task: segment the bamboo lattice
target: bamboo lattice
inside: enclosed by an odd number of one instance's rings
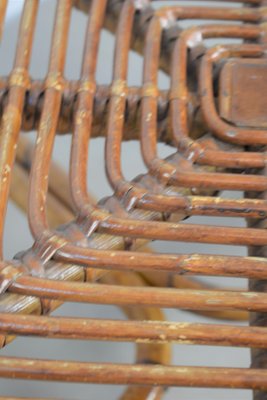
[[[198,387],[254,390],[254,400],[267,400],[267,275],[266,244],[267,191],[266,162],[267,126],[266,99],[267,2],[258,0],[234,1],[209,1],[210,8],[197,1],[188,7],[175,2],[140,0],[58,0],[51,46],[49,66],[45,80],[33,80],[28,72],[38,10],[38,0],[25,0],[21,19],[14,65],[9,77],[0,78],[0,110],[1,118],[0,151],[0,346],[4,347],[17,336],[135,342],[137,349],[136,364],[95,363],[0,357],[0,378],[129,385],[120,400],[157,400],[163,398],[168,386]],[[241,347],[251,348],[251,368],[215,367],[170,365],[171,342],[184,344]],[[2,247],[7,204],[9,196],[26,211],[33,239],[33,246],[19,253],[10,261],[4,258]],[[88,14],[81,73],[77,82],[63,78],[72,6]],[[88,194],[87,179],[88,149],[90,141],[102,135],[105,139],[105,165],[108,180],[115,194],[97,202]],[[148,251],[144,246],[154,240],[248,246],[248,257],[213,254],[173,254]],[[129,321],[53,317],[49,314],[66,301],[117,305],[125,311]],[[104,28],[115,34],[115,49],[112,83],[109,87],[95,81],[100,35]],[[126,179],[121,160],[122,141],[138,140],[147,172],[130,181]],[[161,307],[188,310],[225,321],[217,324],[165,322]],[[72,142],[68,178],[52,160],[55,136],[62,133],[71,134]],[[211,276],[249,279],[249,291],[222,290],[197,281],[196,276]],[[129,87],[127,83],[128,59],[131,48],[143,56],[142,87]],[[246,218],[246,228],[188,223],[183,221],[192,216]],[[158,70],[170,74],[170,90],[159,90]],[[159,141],[174,147],[172,155],[163,160],[158,152]],[[224,198],[219,194],[224,190],[244,192],[243,198]],[[6,0],[0,1],[0,24],[2,29],[5,20]],[[36,130],[35,145],[30,143],[22,132]],[[249,318],[250,326],[230,325],[227,320],[245,320]],[[190,23],[190,28],[184,28],[183,21]]]

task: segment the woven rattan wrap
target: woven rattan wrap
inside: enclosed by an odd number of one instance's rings
[[[38,8],[38,0],[25,0],[13,70],[0,81],[1,126],[0,145],[0,241],[1,245],[0,288],[0,346],[5,346],[17,335],[94,340],[135,342],[137,347],[136,365],[89,363],[0,357],[0,377],[5,378],[129,385],[120,400],[157,400],[163,398],[165,390],[170,386],[246,389],[253,389],[255,400],[267,400],[267,292],[266,230],[267,204],[266,152],[267,138],[266,96],[267,2],[258,0],[234,1],[209,1],[209,8],[196,1],[190,6],[145,0],[58,0],[47,76],[44,81],[33,81],[28,73]],[[251,368],[226,368],[170,366],[171,342],[195,345],[246,347],[253,349]],[[12,261],[6,261],[1,251],[8,196],[26,210],[34,241],[32,248],[16,255]],[[105,137],[105,164],[107,176],[114,193],[96,204],[88,194],[87,181],[88,143],[99,135]],[[78,81],[68,81],[63,77],[72,6],[88,14],[81,74]],[[202,254],[162,254],[148,251],[143,245],[152,240],[248,246],[249,257]],[[53,310],[65,301],[119,305],[126,313],[130,321],[49,317]],[[107,29],[115,35],[115,52],[112,85],[107,87],[97,83],[95,77],[101,29]],[[225,320],[242,320],[250,318],[250,326],[231,325],[224,322],[213,325],[166,322],[160,308],[178,308]],[[132,181],[126,180],[121,161],[122,141],[138,140],[147,172]],[[69,132],[72,137],[69,178],[51,161],[55,135]],[[186,275],[249,278],[249,291],[230,291],[211,288]],[[247,228],[208,225],[184,224],[182,220],[194,216],[247,218]],[[144,64],[141,88],[127,86],[128,59],[130,48],[142,54]],[[158,88],[158,72],[160,68],[171,76],[170,90],[162,91]],[[165,142],[173,147],[173,154],[166,159],[159,158],[157,142]],[[221,190],[244,191],[244,198],[234,199],[220,197]],[[37,130],[35,146],[27,141],[23,131]],[[0,0],[0,23],[2,28],[5,18],[6,0]],[[219,44],[210,46],[210,39],[217,40]],[[191,22],[190,28],[183,28],[186,20]]]

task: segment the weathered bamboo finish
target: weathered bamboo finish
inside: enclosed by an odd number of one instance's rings
[[[267,396],[267,358],[266,229],[267,203],[266,150],[267,130],[261,127],[245,127],[221,118],[219,104],[227,101],[236,94],[231,91],[231,76],[226,76],[227,87],[219,80],[229,61],[266,61],[266,0],[242,0],[240,6],[228,7],[234,0],[210,1],[211,8],[200,6],[196,0],[194,6],[171,5],[154,8],[156,1],[142,0],[58,0],[47,76],[44,81],[32,80],[28,72],[38,7],[38,0],[25,0],[21,21],[14,66],[8,78],[0,77],[0,113],[1,119],[0,154],[0,347],[7,345],[16,335],[78,340],[128,341],[136,343],[136,365],[87,363],[0,357],[0,377],[4,378],[129,385],[120,400],[160,400],[168,386],[253,389],[255,400],[265,400]],[[182,344],[245,347],[252,348],[252,369],[170,366],[171,342]],[[6,262],[2,254],[4,223],[9,191],[11,197],[27,214],[34,241],[33,247],[17,255],[15,260]],[[88,14],[81,73],[78,81],[66,81],[64,72],[72,5]],[[105,137],[105,168],[114,195],[97,203],[90,195],[87,179],[88,147],[92,138]],[[166,254],[148,251],[143,246],[152,240],[249,246],[249,257],[243,257],[215,254]],[[65,301],[119,305],[130,321],[66,318],[56,318],[49,315]],[[113,78],[110,86],[103,86],[95,77],[100,36],[103,27],[115,34]],[[251,326],[166,322],[160,309],[168,307],[191,311],[220,319],[245,320],[250,312]],[[126,180],[121,161],[122,141],[134,139],[140,141],[140,150],[148,172],[132,181]],[[72,135],[69,181],[52,159],[55,136],[63,133]],[[250,291],[219,289],[199,282],[190,277],[199,275],[250,279]],[[244,218],[248,219],[248,227],[185,224],[182,220],[193,215]],[[142,87],[127,87],[128,59],[130,48],[142,54],[144,63]],[[170,90],[158,90],[158,69],[162,69],[171,76]],[[164,142],[174,147],[173,154],[166,159],[159,158],[157,142]],[[226,199],[219,196],[218,190],[245,191],[244,199]],[[35,146],[30,145],[20,132],[37,129]],[[208,47],[209,39],[233,39],[234,43]],[[252,91],[255,107],[246,111],[251,114],[262,105],[261,96]],[[3,27],[7,1],[1,0],[0,5],[0,32]],[[191,20],[191,28],[182,29],[182,21]],[[194,20],[208,20],[209,24],[198,25]],[[256,71],[256,77],[267,78]]]

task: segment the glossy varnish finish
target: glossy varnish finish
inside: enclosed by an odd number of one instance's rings
[[[0,79],[0,111],[1,119],[0,152],[0,346],[6,346],[16,335],[79,340],[128,341],[136,343],[136,365],[109,364],[0,357],[0,377],[23,379],[129,385],[120,400],[160,400],[169,386],[253,389],[255,400],[267,399],[267,298],[266,289],[267,273],[265,220],[267,216],[267,200],[266,153],[267,135],[263,100],[257,91],[266,77],[266,1],[244,0],[240,6],[229,7],[234,1],[210,1],[210,7],[196,5],[184,7],[175,2],[170,6],[154,7],[157,1],[127,0],[58,0],[51,46],[50,60],[46,80],[32,81],[28,71],[38,6],[38,0],[25,0],[14,66],[9,77]],[[219,368],[171,366],[171,342],[183,344],[252,348],[252,368]],[[9,195],[27,214],[34,241],[32,248],[22,252],[11,262],[4,259],[2,249],[5,215]],[[68,81],[63,77],[71,13],[74,6],[88,14],[81,73],[78,81]],[[93,137],[105,136],[105,166],[108,179],[115,194],[96,203],[89,194],[87,186],[88,147]],[[248,246],[249,257],[214,254],[161,254],[144,247],[150,240],[159,240]],[[65,301],[119,305],[130,321],[68,318],[56,318],[48,315]],[[112,84],[108,87],[98,83],[95,78],[100,35],[103,27],[115,34],[115,51]],[[147,173],[131,181],[126,180],[121,161],[122,141],[138,139]],[[166,322],[161,307],[186,310],[222,320],[245,321],[250,316],[251,326],[229,325],[225,322],[211,325]],[[69,178],[51,161],[56,134],[68,133],[72,136]],[[250,279],[250,291],[223,290],[187,277],[199,275]],[[184,223],[184,219],[193,215],[246,218],[249,224],[244,228]],[[127,87],[128,59],[130,48],[142,54],[144,63],[141,87]],[[170,91],[160,91],[157,82],[159,68],[171,76]],[[166,160],[158,155],[157,142],[169,143],[175,150]],[[220,198],[220,190],[244,191],[244,199]],[[33,147],[20,132],[36,129],[36,141]],[[209,39],[232,39],[233,43],[208,46]],[[6,1],[0,1],[0,23],[3,27]],[[248,86],[248,110],[241,92],[242,86]],[[191,28],[182,29],[181,21],[191,20]],[[233,84],[233,68],[238,68],[238,80]],[[201,19],[210,22],[199,25],[193,21]]]

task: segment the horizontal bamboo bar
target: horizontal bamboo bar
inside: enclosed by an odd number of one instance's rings
[[[1,313],[0,316],[0,333],[23,336],[37,336],[46,338],[88,340],[121,341],[143,343],[166,343],[173,342],[181,344],[246,347],[259,348],[267,348],[267,328],[261,327],[253,327],[192,323],[161,322],[159,321],[129,321],[97,319],[74,318],[52,317],[6,314]]]
[[[49,299],[56,299],[60,301],[84,302],[89,303],[142,306],[146,306],[168,308],[174,308],[190,310],[243,310],[267,312],[267,294],[263,293],[249,292],[213,291],[204,291],[162,288],[140,287],[95,284],[58,281],[24,276],[19,276],[16,281],[11,284],[9,291],[13,293],[41,297]]]
[[[0,357],[0,377],[23,379],[33,379],[37,380],[90,383],[149,385],[202,387],[238,389],[257,389],[267,391],[267,371],[256,369],[220,368],[190,367],[162,366],[148,366],[139,364],[135,366],[124,364],[108,364],[84,363],[61,361],[38,360]]]
[[[59,250],[54,257],[57,261],[70,263],[75,262],[79,265],[90,267],[105,269],[129,270],[142,271],[166,271],[183,275],[197,275],[241,277],[256,277],[260,279],[266,279],[266,262],[265,258],[249,257],[219,256],[196,254],[187,255],[181,254],[146,253],[138,252],[109,251],[80,248],[68,245],[66,252],[64,248]]]

